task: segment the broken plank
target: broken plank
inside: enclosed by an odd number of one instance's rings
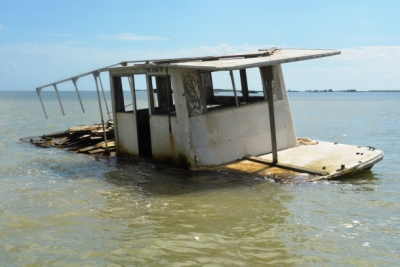
[[[50,144],[53,146],[60,146],[69,141],[70,140],[68,136],[64,137],[56,138],[52,140],[51,140]]]
[[[104,148],[106,147],[105,145],[105,141],[98,143],[96,145],[99,149],[100,147]],[[111,140],[108,140],[107,144],[110,146],[115,146],[115,144],[114,139],[109,139]]]
[[[98,124],[93,124],[91,125],[83,125],[68,127],[68,129],[70,133],[83,132],[88,132],[96,130],[103,129],[102,125]]]
[[[85,134],[87,135],[84,135],[80,137],[79,138],[79,139],[86,140],[90,140],[91,139],[91,135],[89,134]]]
[[[89,152],[91,150],[99,148],[95,145],[91,146],[90,146],[77,150],[81,153]]]
[[[101,153],[105,152],[105,149],[100,148],[98,149],[88,151],[90,154]]]
[[[56,138],[63,137],[68,135],[68,131],[58,131],[60,132],[55,132],[48,134],[43,135],[42,138]]]
[[[107,143],[107,147],[110,148],[111,147],[115,147],[115,142],[113,141],[111,141]],[[106,148],[106,146],[104,142],[102,142],[103,144],[97,147]]]

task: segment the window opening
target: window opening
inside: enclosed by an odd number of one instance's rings
[[[130,84],[129,79],[128,77],[114,76],[112,77],[113,83],[113,90],[115,95],[114,97],[116,112],[120,112],[133,113],[134,107],[132,100],[132,92]]]
[[[132,97],[132,92],[131,88],[130,81],[129,77],[122,77],[122,88],[124,103],[124,107],[125,111],[123,112],[133,112],[134,107]]]
[[[207,109],[210,111],[227,107],[237,106],[264,101],[266,100],[262,84],[262,81],[259,68],[248,68],[250,69],[245,69],[230,71],[204,72],[202,74],[203,83],[205,90]],[[235,93],[235,86],[236,88],[236,96]]]
[[[139,155],[146,157],[152,157],[151,136],[149,116],[149,102],[146,83],[146,74],[136,74],[132,76],[133,82],[134,94],[137,108],[136,113],[138,143],[139,149]]]
[[[153,98],[151,102],[152,108],[152,114],[161,115],[168,115],[169,112],[171,116],[176,116],[175,107],[175,102],[173,98],[173,90],[171,80],[169,75],[159,75],[155,76],[150,76],[149,81],[149,87],[150,93]]]
[[[247,102],[251,103],[255,102],[259,102],[265,100],[265,96],[263,88],[262,81],[259,68],[248,68],[250,69],[245,69],[243,70],[244,74],[242,75],[246,75],[247,88],[248,92]]]
[[[137,108],[138,110],[147,109],[149,108],[146,81],[146,75],[144,74],[135,74],[134,77],[134,83],[136,102]]]
[[[206,72],[202,73],[203,84],[205,89],[206,102],[208,110],[212,110],[219,109],[225,107],[236,106],[237,102],[236,100],[242,96],[241,91],[240,85],[236,81],[239,80],[238,71],[232,71],[232,77],[230,71],[219,71],[215,72]],[[233,83],[235,81],[236,92],[236,98],[235,95]],[[238,104],[240,101],[238,99]]]

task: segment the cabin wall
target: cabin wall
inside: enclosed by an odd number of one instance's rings
[[[118,138],[116,140],[116,151],[118,155],[133,156],[139,156],[138,140],[137,135],[137,127],[136,118],[135,114],[131,113],[126,113],[116,112],[114,116],[114,120],[116,125],[115,129],[118,134]]]
[[[242,158],[247,155],[258,155],[272,152],[271,136],[269,118],[268,102],[257,103],[213,111],[201,116],[189,117],[189,128],[192,129],[190,134],[192,143],[192,149],[193,157],[197,160],[196,167],[228,163]],[[282,100],[274,101],[275,116],[277,143],[277,149],[280,150],[292,147],[297,145],[295,130],[283,78],[281,66],[277,65],[273,67],[277,75],[273,75],[280,81],[274,84],[280,84],[282,93]]]
[[[169,128],[168,116],[164,115],[152,115],[150,118],[152,153],[153,158],[158,161],[173,164],[177,166],[186,167],[193,169],[197,168],[193,149],[191,142],[191,133],[189,125],[189,116],[193,116],[205,111],[205,106],[196,105],[191,107],[192,102],[186,100],[200,99],[202,95],[192,92],[188,92],[188,82],[191,86],[195,85],[197,89],[202,86],[200,74],[197,70],[173,69],[168,69],[171,76],[171,81],[174,94],[176,116],[170,116],[171,126],[171,132]],[[187,79],[189,76],[190,80]]]
[[[159,115],[155,114],[150,115],[150,124],[152,156],[155,160],[193,169],[213,165],[228,163],[242,158],[247,155],[258,155],[272,152],[268,105],[266,101],[211,111],[207,111],[205,104],[205,94],[201,75],[198,70],[178,68],[171,68],[167,71],[171,76],[171,80],[174,93],[176,116]],[[286,90],[280,65],[274,65],[274,79],[280,79],[274,83],[280,85],[283,98],[274,102],[277,137],[277,146],[279,150],[295,146],[297,141]],[[136,124],[136,117],[132,114],[115,112],[116,131],[119,142],[117,146],[118,154],[138,155],[138,150]],[[117,103],[113,103],[114,111]],[[171,132],[169,125],[169,119],[171,124]],[[122,145],[120,140],[124,140]]]
[[[151,140],[152,146],[152,156],[154,160],[161,162],[172,164],[178,166],[185,167],[189,167],[188,160],[186,156],[183,139],[181,136],[181,127],[176,116],[170,117],[171,121],[171,132],[169,131],[169,127],[168,116],[162,116],[154,115],[150,117]]]
[[[203,116],[192,117],[190,121],[192,129],[192,138],[195,148],[195,156],[198,156],[197,167],[210,165],[228,163],[242,158],[247,155],[258,155],[272,152],[272,148],[269,121],[268,102],[262,102],[238,108],[232,108],[216,111]],[[275,103],[275,109],[277,136],[277,149],[281,150],[286,148],[295,146],[297,144],[294,130],[287,117],[285,102],[281,101],[280,103]]]
[[[121,82],[122,76],[114,76],[110,74],[110,84],[112,108],[114,121],[114,130],[116,149],[116,154],[124,156],[138,156],[139,154],[137,131],[137,121],[136,116],[133,111],[125,112],[124,99],[122,84]],[[133,103],[133,108],[135,111],[135,103]]]
[[[168,70],[171,75],[171,80],[174,90],[175,105],[177,125],[171,127],[173,135],[175,148],[175,159],[179,157],[179,165],[193,169],[197,168],[197,164],[195,156],[195,147],[193,146],[191,126],[189,120],[193,116],[198,116],[206,112],[205,100],[204,100],[202,79],[198,70],[177,68],[172,68]],[[191,102],[194,99],[200,99],[199,104],[194,106]],[[193,90],[190,92],[190,88],[196,88],[197,92]]]
[[[297,137],[294,124],[291,110],[290,103],[285,83],[281,64],[278,64],[273,66],[274,67],[274,71],[278,75],[276,75],[279,80],[280,85],[283,98],[282,100],[284,103],[285,110],[286,116],[286,122],[288,131],[290,131],[290,136],[287,137],[290,138],[289,146],[288,147],[296,146],[297,144]]]

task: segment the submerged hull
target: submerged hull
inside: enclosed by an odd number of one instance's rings
[[[282,182],[313,181],[327,179],[334,179],[349,175],[364,170],[372,168],[373,165],[383,159],[383,152],[372,147],[364,147],[349,145],[327,142],[313,141],[309,139],[299,138],[298,145],[291,148],[279,150],[277,154],[278,163],[272,164],[273,157],[272,153],[255,156],[247,156],[240,160],[226,164],[211,164],[205,167],[198,169],[215,169],[267,178]],[[21,139],[42,147],[55,147],[77,153],[84,153],[98,157],[105,156],[115,156],[115,144],[112,124],[107,129],[107,142],[103,140],[103,131],[101,125],[94,124],[72,127],[65,131],[44,135],[40,137],[29,137]],[[109,154],[104,155],[106,148],[106,142],[108,146]]]
[[[329,179],[337,179],[364,170],[372,168],[374,164],[383,159],[384,153],[372,147],[365,147],[318,141],[304,141],[304,137],[298,140],[298,145],[291,148],[279,150],[277,154],[278,163],[272,163],[273,157],[272,153],[255,156],[247,156],[238,161],[226,164],[212,164],[199,169],[216,169],[256,176],[283,182],[310,181]],[[42,147],[55,147],[77,153],[87,153],[98,157],[103,155],[106,149],[104,140],[102,138],[102,127],[99,125],[85,125],[83,126],[71,127],[66,131],[44,135],[40,137],[29,137],[21,139]],[[112,152],[106,156],[115,156],[115,145],[113,131],[113,126],[107,129],[108,149]]]

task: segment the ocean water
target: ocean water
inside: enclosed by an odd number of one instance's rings
[[[399,266],[400,260],[400,93],[289,93],[297,136],[327,141],[374,147],[384,151],[386,157],[370,171],[364,171],[340,180],[292,184],[280,184],[258,177],[242,177],[219,172],[191,172],[139,160],[97,160],[84,155],[78,155],[55,149],[43,149],[18,140],[23,136],[39,135],[65,129],[69,126],[101,121],[95,92],[81,92],[86,113],[80,110],[79,102],[74,92],[61,92],[66,116],[62,116],[55,93],[44,92],[44,101],[50,120],[45,119],[38,97],[35,92],[0,92],[0,266],[267,266]]]

